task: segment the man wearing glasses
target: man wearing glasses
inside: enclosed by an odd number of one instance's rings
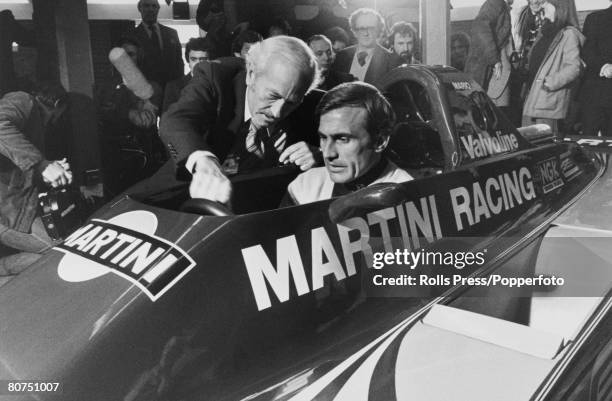
[[[338,53],[332,68],[337,71],[353,75],[356,79],[367,83],[374,84],[389,71],[403,63],[401,58],[392,52],[384,48],[378,43],[384,32],[385,25],[383,17],[375,10],[368,8],[360,8],[352,13],[349,18],[349,24],[353,33],[357,39],[357,44],[346,48]]]

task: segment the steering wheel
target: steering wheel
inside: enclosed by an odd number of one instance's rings
[[[206,199],[196,198],[192,198],[184,202],[179,209],[179,211],[189,213],[212,216],[230,216],[234,215],[227,207],[220,203]]]

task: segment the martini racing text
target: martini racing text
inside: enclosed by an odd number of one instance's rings
[[[259,311],[272,307],[271,291],[281,303],[289,300],[292,289],[300,296],[322,288],[329,276],[339,282],[356,274],[358,263],[369,268],[374,267],[375,252],[395,253],[396,249],[417,250],[444,237],[448,237],[516,208],[537,197],[531,171],[526,167],[521,167],[469,184],[451,188],[448,192],[442,191],[348,219],[332,226],[313,227],[299,242],[295,234],[276,239],[275,244],[266,250],[261,243],[241,249],[241,253]],[[452,266],[458,266],[468,261],[480,262],[483,255],[474,254],[469,256],[458,253],[453,257]],[[439,205],[444,205],[446,217],[450,213],[455,219],[446,218],[442,224],[439,213]]]

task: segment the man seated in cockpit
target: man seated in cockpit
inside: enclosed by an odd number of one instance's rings
[[[352,82],[337,86],[325,94],[317,107],[316,115],[319,119],[319,130],[320,146],[326,167],[313,168],[301,174],[289,184],[282,206],[308,203],[343,195],[376,183],[397,183],[412,180],[410,175],[386,158],[383,153],[388,144],[395,119],[393,109],[387,100],[374,86],[360,82]]]

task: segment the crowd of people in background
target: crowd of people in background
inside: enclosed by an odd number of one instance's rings
[[[610,119],[603,110],[610,105],[610,90],[609,67],[611,46],[608,26],[612,21],[612,9],[594,12],[588,15],[581,32],[574,0],[528,0],[528,4],[517,13],[516,21],[512,21],[510,11],[514,0],[486,0],[473,23],[469,54],[463,67],[489,94],[497,105],[501,107],[517,127],[543,123],[549,125],[556,135],[581,133],[587,135],[610,135]],[[458,60],[463,59],[453,54],[466,43],[465,38],[456,35],[451,41],[451,56]]]
[[[294,30],[288,21],[282,18],[273,18],[267,26],[256,29],[253,21],[240,22],[232,31],[228,30],[222,8],[217,3],[204,1],[198,7],[196,19],[205,36],[191,39],[185,44],[184,59],[189,66],[189,72],[183,75],[183,56],[179,57],[179,45],[176,31],[159,23],[157,19],[160,7],[158,0],[140,0],[137,6],[143,21],[131,32],[127,33],[116,45],[132,55],[134,63],[155,89],[148,103],[155,107],[143,108],[144,100],[130,93],[119,73],[111,88],[101,88],[98,98],[104,150],[110,157],[104,157],[108,165],[104,172],[112,184],[108,189],[116,194],[158,169],[168,156],[160,145],[156,122],[144,117],[154,111],[159,119],[179,99],[181,92],[193,78],[195,66],[202,61],[219,63],[234,71],[245,70],[245,57],[252,46],[269,37],[294,35]],[[388,31],[384,17],[376,10],[364,8],[354,11],[347,20],[348,30],[340,26],[324,26],[302,30],[302,32],[317,32],[307,37],[301,37],[315,54],[320,72],[319,89],[328,90],[344,82],[359,81],[374,84],[389,71],[404,63],[420,63],[418,32],[412,23],[403,21],[397,22]]]

